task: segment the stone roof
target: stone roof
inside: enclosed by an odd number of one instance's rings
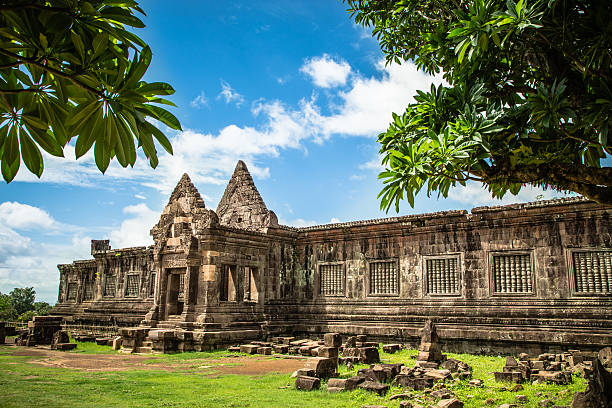
[[[268,210],[256,187],[245,163],[240,160],[237,164],[233,174],[218,205],[216,212],[219,218],[220,224],[229,227],[263,232],[270,226],[278,226],[276,216],[272,211]]]
[[[476,207],[471,210],[472,214],[488,212],[494,212],[508,210],[517,210],[535,208],[550,207],[564,205],[586,203],[592,201],[582,196],[578,196],[576,197],[569,197],[557,199],[534,201],[530,202],[496,206],[488,206]]]
[[[317,225],[306,227],[294,228],[286,226],[282,226],[285,228],[303,232],[328,229],[341,228],[345,228],[357,226],[362,226],[384,224],[391,223],[406,222],[416,220],[439,218],[445,217],[467,215],[467,210],[452,210],[450,211],[444,211],[431,213],[407,215],[403,216],[364,220],[340,223]]]
[[[278,227],[288,230],[303,232],[360,226],[375,225],[391,223],[406,222],[414,220],[434,219],[435,218],[467,215],[469,211],[463,210],[451,210],[438,212],[391,217],[348,222],[318,225],[297,228],[283,225]],[[471,210],[472,214],[503,211],[550,207],[565,205],[590,203],[591,201],[583,197],[569,197],[567,198],[555,199],[497,206],[488,206],[476,207]]]

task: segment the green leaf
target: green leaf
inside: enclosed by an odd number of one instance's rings
[[[152,83],[147,83],[143,85],[136,89],[138,93],[145,96],[160,95],[169,95],[174,94],[175,91],[172,86],[166,83],[160,82],[154,82]]]
[[[99,100],[94,99],[86,103],[79,104],[72,116],[67,119],[66,126],[73,126],[78,128],[82,128],[82,124],[87,121],[92,114],[97,110]]]
[[[470,42],[469,41],[465,41],[465,42],[461,48],[458,57],[458,62],[461,63],[462,63],[463,60],[466,52],[470,44]]]
[[[6,140],[8,132],[9,126],[8,124],[3,125],[5,126],[0,127],[0,160],[2,156],[2,149]]]
[[[13,180],[17,173],[20,166],[20,159],[19,144],[16,126],[11,126],[8,132],[8,136],[3,147],[1,169],[2,174],[4,179],[7,183]]]
[[[121,166],[125,168],[129,164],[127,156],[120,138],[115,119],[114,115],[108,115],[106,118],[106,131],[109,136],[110,134],[111,145],[114,148],[116,156]]]
[[[51,132],[47,130],[42,130],[34,128],[28,127],[28,130],[31,136],[38,145],[44,150],[50,154],[57,157],[64,157],[62,146],[59,144]]]
[[[82,40],[80,36],[73,31],[70,32],[70,33],[72,40],[73,43],[78,53],[81,58],[81,61],[84,61],[85,55],[85,47]]]
[[[155,138],[168,153],[173,154],[173,150],[171,145],[169,141],[165,135],[156,127],[150,123],[145,121],[144,125],[148,131],[150,131]]]
[[[79,135],[76,142],[75,149],[75,154],[77,159],[81,157],[90,150],[100,130],[102,114],[101,110],[97,110],[95,115],[89,118],[86,123],[86,126],[84,126],[82,131]]]
[[[130,69],[127,75],[126,87],[131,88],[140,81],[142,77],[148,68],[152,58],[152,53],[149,47],[147,46],[142,49],[142,50],[138,59],[134,58],[133,62],[131,64]]]
[[[108,145],[102,140],[96,140],[94,149],[95,161],[98,168],[104,174],[109,165],[110,161],[110,150]]]
[[[38,148],[31,139],[26,133],[22,131],[19,136],[21,148],[22,157],[25,164],[28,169],[39,178],[42,174],[43,170],[43,161],[42,156]]]
[[[119,139],[119,143],[123,149],[128,163],[133,166],[135,162],[136,158],[136,151],[134,145],[134,139],[132,135],[134,133],[130,130],[130,126],[126,121],[123,116],[117,116],[118,121],[117,126]]]
[[[173,129],[182,131],[180,123],[176,117],[171,113],[165,109],[157,106],[149,105],[142,105],[142,108],[152,117],[160,121],[168,126]]]

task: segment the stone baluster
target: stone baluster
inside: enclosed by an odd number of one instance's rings
[[[602,292],[602,289],[601,270],[599,253],[594,251],[593,255],[593,264],[594,286],[594,291],[597,292]]]
[[[511,259],[512,264],[511,271],[511,291],[516,293],[517,291],[518,293],[518,283],[517,281],[520,274],[521,264],[522,264],[520,255],[516,256],[512,256]]]
[[[604,252],[604,256],[606,268],[606,277],[607,287],[608,293],[612,293],[612,252]]]

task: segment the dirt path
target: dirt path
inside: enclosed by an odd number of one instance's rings
[[[173,371],[194,370],[208,373],[212,370],[219,374],[260,375],[275,372],[288,374],[304,366],[304,359],[284,358],[231,356],[216,358],[199,358],[195,354],[193,359],[177,360],[170,361],[154,355],[106,354],[85,354],[56,351],[43,346],[33,348],[15,347],[11,354],[17,356],[27,356],[36,357],[29,362],[45,366],[64,368],[95,372],[102,372],[136,370],[162,370]]]

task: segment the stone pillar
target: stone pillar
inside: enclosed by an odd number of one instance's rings
[[[198,314],[196,320],[199,323],[209,323],[213,322],[213,318],[208,312],[211,307],[213,308],[219,304],[219,283],[221,269],[218,265],[218,260],[219,254],[213,246],[203,246],[201,243],[201,257],[199,261],[199,271],[197,297],[197,306]]]
[[[105,260],[100,258],[96,258],[97,270],[97,277],[95,283],[95,297],[94,295],[95,300],[101,300],[103,296],[103,288],[104,272]]]
[[[195,306],[197,302],[197,293],[199,261],[198,259],[187,259],[187,268],[184,281],[184,304],[183,311],[180,319],[186,322],[191,322],[195,320]]]
[[[142,324],[150,326],[156,327],[158,321],[163,319],[165,315],[165,306],[167,279],[167,274],[162,265],[162,257],[159,253],[154,253],[154,270],[156,274],[156,287],[154,295],[154,304],[150,310],[145,316],[145,318]]]

